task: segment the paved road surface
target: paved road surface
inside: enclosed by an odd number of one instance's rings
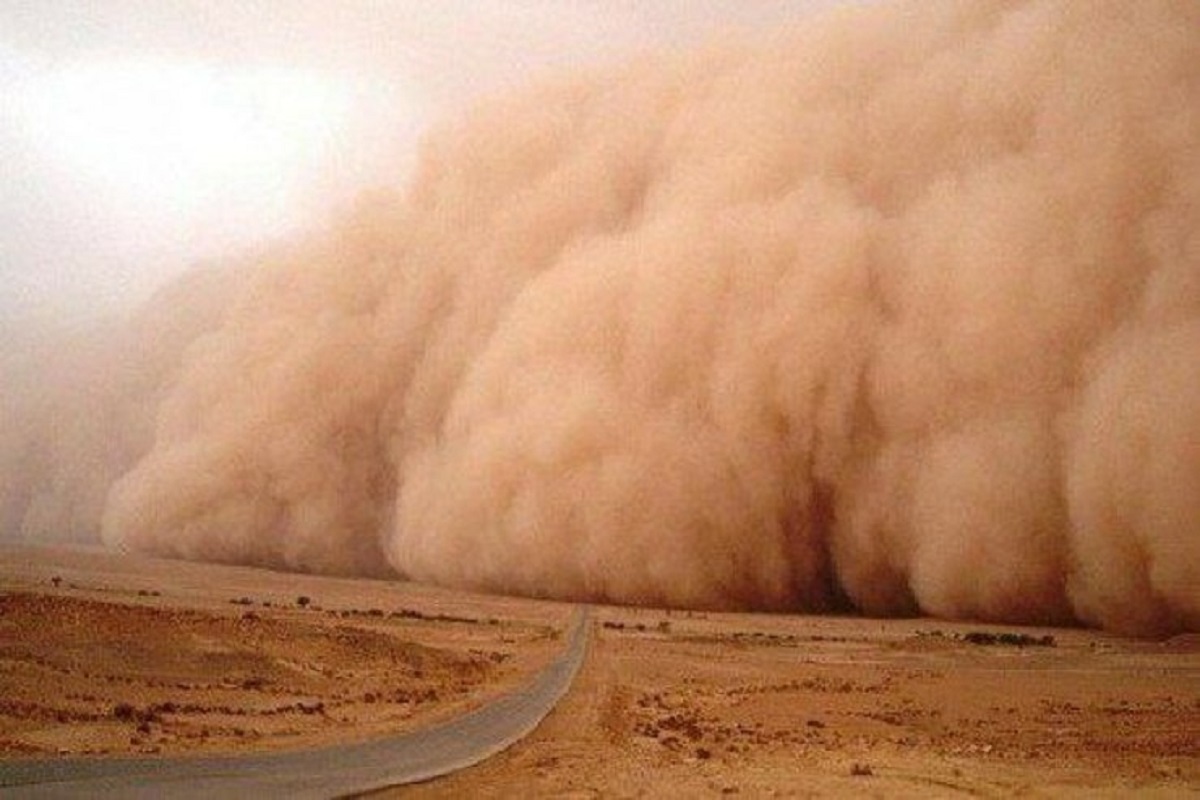
[[[0,763],[0,797],[31,798],[119,797],[124,798],[204,798],[235,797],[274,798],[327,798],[394,785],[423,781],[473,765],[506,748],[532,731],[567,692],[584,658],[590,629],[586,607],[579,607],[563,653],[524,686],[475,711],[442,724],[392,738],[300,751],[257,755],[192,758],[54,759]]]

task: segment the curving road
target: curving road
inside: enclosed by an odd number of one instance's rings
[[[473,712],[432,727],[395,737],[355,744],[273,754],[197,758],[55,759],[0,763],[0,796],[29,798],[118,797],[125,798],[206,798],[236,796],[304,798],[327,798],[389,786],[423,781],[473,765],[503,750],[528,734],[545,718],[569,688],[584,659],[590,629],[586,607],[578,607],[565,650],[524,686]]]

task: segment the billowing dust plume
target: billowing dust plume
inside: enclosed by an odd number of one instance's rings
[[[158,415],[153,447],[110,491],[102,529],[108,543],[162,554],[328,572],[403,575],[444,584],[535,595],[694,607],[822,610],[849,605],[875,615],[916,612],[1019,622],[1083,622],[1148,635],[1200,629],[1200,5],[1192,0],[913,1],[842,9],[757,46],[721,46],[573,78],[487,104],[429,137],[418,174],[405,196],[372,195],[335,227],[259,264],[220,327],[193,344]]]
[[[55,542],[95,542],[109,487],[147,453],[153,441],[155,412],[191,341],[220,324],[221,310],[247,274],[233,265],[198,266],[166,287],[129,318],[112,318],[62,327],[25,320],[0,324],[0,541]]]

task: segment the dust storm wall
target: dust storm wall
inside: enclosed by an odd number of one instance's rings
[[[109,493],[102,531],[108,544],[174,556],[348,574],[396,574],[443,584],[544,596],[700,607],[821,610],[849,604],[871,614],[924,613],[1023,622],[1081,622],[1142,634],[1200,627],[1200,7],[1192,2],[1031,2],[899,2],[841,9],[754,45],[720,46],[565,78],[486,103],[427,138],[417,176],[403,195],[372,194],[333,227],[255,264],[223,324],[190,347],[159,409],[152,447]]]

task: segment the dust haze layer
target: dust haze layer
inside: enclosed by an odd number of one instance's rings
[[[869,614],[925,613],[1011,622],[1081,622],[1144,635],[1200,629],[1200,6],[1191,0],[909,2],[841,9],[754,45],[719,46],[571,77],[486,103],[427,138],[417,176],[404,195],[374,194],[332,228],[258,263],[220,326],[192,344],[159,410],[152,448],[109,493],[102,533],[109,544],[168,555],[335,573],[396,574],[441,584],[542,596],[693,607],[822,610],[849,604]]]

